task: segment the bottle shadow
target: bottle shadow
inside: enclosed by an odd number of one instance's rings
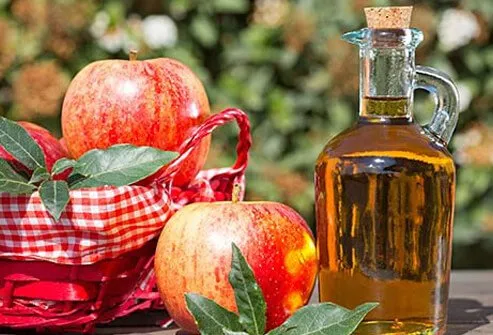
[[[449,325],[446,335],[461,335],[466,334],[470,331],[486,324],[492,323],[488,317],[493,316],[493,306],[485,306],[479,301],[471,299],[454,298],[449,300],[448,307],[448,321]]]

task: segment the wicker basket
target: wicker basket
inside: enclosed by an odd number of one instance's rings
[[[26,217],[24,210],[33,206],[42,206],[36,193],[29,197],[19,197],[2,194],[0,206],[7,204],[9,209],[16,208],[15,212],[3,211],[0,215],[0,237],[0,326],[18,329],[34,329],[38,331],[61,332],[92,332],[98,323],[104,323],[138,310],[158,307],[160,303],[153,273],[153,259],[157,238],[167,219],[176,210],[191,202],[224,200],[231,198],[233,183],[243,183],[251,142],[248,118],[241,110],[228,109],[212,116],[185,142],[178,158],[170,164],[155,188],[155,192],[159,192],[159,201],[165,201],[167,211],[163,211],[161,219],[153,224],[144,235],[140,226],[139,236],[145,236],[145,243],[120,246],[120,254],[114,251],[109,258],[106,253],[94,253],[89,257],[78,255],[70,241],[62,241],[60,245],[72,247],[71,253],[67,250],[57,250],[58,254],[76,256],[72,258],[55,257],[44,249],[43,254],[32,250],[24,253],[18,250],[23,241],[30,241],[25,230],[35,224],[44,224],[43,233],[62,234],[62,238],[72,238],[54,224],[46,226],[51,217],[44,211],[30,211],[34,217]],[[236,119],[240,129],[236,163],[230,168],[202,171],[190,185],[183,189],[172,187],[172,180],[182,163],[201,139],[209,135],[215,128]],[[148,188],[140,186],[127,186],[124,192],[149,192]],[[72,211],[76,211],[75,205],[69,203],[66,212]],[[81,193],[71,193],[74,204]],[[124,221],[115,223],[124,225],[135,221]],[[131,239],[134,229],[128,228]],[[94,218],[95,213],[85,213]],[[79,224],[66,219],[69,224]],[[122,200],[116,196],[114,202]],[[94,190],[93,196],[100,190]]]

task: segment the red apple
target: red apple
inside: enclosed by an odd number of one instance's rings
[[[50,171],[54,163],[59,159],[64,157],[68,157],[68,154],[64,148],[60,144],[57,138],[52,135],[48,130],[38,125],[29,122],[23,121],[19,121],[18,124],[22,126],[36,142],[41,148],[44,154],[45,159],[48,171]],[[0,157],[11,162],[12,162],[18,166],[22,165],[14,158],[2,147],[0,147]],[[64,176],[60,176],[61,179]]]
[[[177,151],[182,144],[210,113],[210,109],[207,96],[202,84],[195,74],[186,66],[176,60],[165,58],[138,61],[133,58],[129,61],[123,60],[107,60],[91,63],[79,72],[70,84],[64,100],[62,112],[62,123],[63,135],[70,155],[76,159],[86,152],[95,148],[104,149],[114,144],[128,143],[140,146],[151,146],[166,150]],[[206,137],[192,153],[175,179],[175,184],[183,185],[192,180],[205,163],[210,144],[210,138]]]
[[[63,137],[59,139],[59,142],[63,149],[68,153],[68,151],[66,143]]]
[[[211,299],[231,311],[237,311],[233,291],[228,281],[228,275],[231,269],[232,241],[238,245],[251,267],[265,297],[267,308],[267,329],[271,329],[281,324],[296,310],[308,302],[313,287],[317,270],[316,250],[311,232],[302,217],[292,209],[282,204],[273,202],[217,202],[213,203],[197,203],[189,205],[180,210],[169,220],[160,237],[156,251],[155,270],[159,291],[167,310],[178,325],[189,332],[198,332],[195,323],[187,309],[184,294],[188,292],[198,293]]]

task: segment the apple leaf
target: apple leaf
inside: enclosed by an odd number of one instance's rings
[[[57,222],[69,201],[69,189],[68,184],[64,181],[46,181],[41,184],[39,190],[40,198],[46,209],[52,216]]]
[[[77,161],[67,158],[62,158],[58,160],[57,160],[52,167],[51,172],[52,176],[63,172],[67,170],[68,169],[73,168],[77,162]]]
[[[252,271],[238,247],[233,243],[233,249],[232,268],[230,272],[230,281],[235,292],[239,316],[225,309],[209,299],[193,293],[187,293],[185,296],[188,308],[195,319],[201,335],[214,335],[218,334],[231,335],[245,335],[264,334],[265,322],[265,303],[264,298],[256,282]],[[300,309],[295,313],[279,327],[267,333],[267,335],[349,335],[353,333],[366,315],[378,305],[377,303],[367,303],[350,310],[332,303],[321,303],[307,306]],[[258,315],[260,309],[264,312],[263,316]]]
[[[29,181],[30,184],[35,184],[49,179],[50,177],[50,175],[44,167],[40,167],[35,169]]]
[[[223,329],[227,329],[233,331],[239,331],[243,330],[236,314],[227,310],[208,298],[192,293],[185,294],[185,298],[188,309],[195,319],[201,335],[217,335],[223,333]]]
[[[151,147],[138,147],[127,144],[115,145],[105,150],[95,149],[90,151],[85,154],[74,164],[72,175],[83,175],[85,178],[74,183],[71,187],[72,189],[81,188],[94,187],[106,185],[120,186],[133,184],[155,173],[161,168],[177,157],[178,153],[164,151]]]
[[[15,122],[0,116],[0,145],[22,164],[31,170],[35,170],[37,168],[46,168],[46,165],[43,151],[39,146],[24,128]]]
[[[8,162],[4,159],[0,159],[0,192],[4,192],[16,195],[23,194],[29,194],[33,193],[37,188],[33,185],[29,184],[28,180],[14,170]]]
[[[269,332],[267,335],[345,335],[349,335],[353,333],[359,324],[369,312],[379,304],[375,303],[368,303],[358,306],[354,310],[350,310],[332,303],[321,303],[307,306],[300,309],[279,327]]]
[[[229,281],[234,290],[236,303],[239,313],[239,322],[250,335],[263,335],[265,330],[266,322],[266,304],[261,290],[255,279],[254,274],[238,247],[233,242],[232,247],[232,261],[231,270],[229,274]]]

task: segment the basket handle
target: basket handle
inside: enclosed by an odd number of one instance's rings
[[[239,127],[238,142],[236,149],[237,155],[236,161],[233,166],[229,169],[229,173],[233,174],[242,175],[247,168],[248,160],[248,153],[252,142],[250,132],[250,123],[248,117],[245,112],[237,108],[227,108],[221,112],[211,116],[201,125],[194,132],[183,144],[179,151],[179,157],[170,163],[161,176],[157,179],[157,183],[172,181],[180,169],[182,165],[195,147],[199,144],[202,139],[212,133],[216,128],[225,124],[235,119]]]

